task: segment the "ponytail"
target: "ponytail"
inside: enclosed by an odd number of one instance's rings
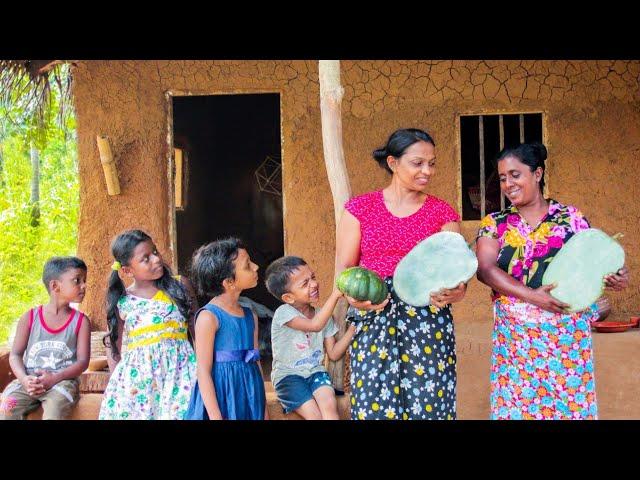
[[[107,322],[109,329],[108,335],[103,338],[103,344],[110,347],[111,351],[116,355],[119,354],[117,345],[118,335],[118,324],[119,322],[117,310],[118,310],[117,305],[119,300],[126,292],[125,286],[119,276],[118,271],[113,270],[111,273],[109,278],[106,299]],[[108,341],[109,345],[107,345],[107,337]]]

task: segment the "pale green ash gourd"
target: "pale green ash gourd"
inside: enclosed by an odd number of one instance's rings
[[[583,311],[595,302],[602,296],[605,286],[603,277],[608,274],[614,274],[624,266],[625,258],[624,250],[617,240],[621,235],[609,236],[600,230],[592,228],[577,233],[563,246],[550,263],[542,278],[542,285],[557,283],[557,287],[550,291],[552,296],[561,301],[570,305],[569,312]]]
[[[394,290],[400,299],[413,306],[425,306],[429,304],[431,294],[443,289],[455,288],[462,282],[467,282],[475,273],[479,264],[474,253],[467,244],[463,236],[455,232],[443,231],[432,235],[415,246],[398,264],[394,273],[393,282]]]

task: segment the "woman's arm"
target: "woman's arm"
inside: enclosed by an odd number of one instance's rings
[[[497,292],[502,294],[514,296],[524,301],[535,305],[545,310],[555,313],[566,313],[565,309],[570,306],[552,297],[549,293],[556,285],[544,285],[536,289],[529,288],[498,267],[496,261],[499,251],[499,244],[497,240],[487,237],[479,237],[477,243],[477,255],[479,267],[477,273],[477,278]]]
[[[460,223],[458,222],[448,222],[441,227],[441,231],[449,231],[461,234]]]
[[[360,245],[361,239],[360,222],[349,211],[344,210],[337,229],[336,238],[336,263],[335,268],[336,278],[341,272],[347,268],[358,265],[360,258]],[[384,308],[389,300],[389,296],[385,301],[378,305],[374,305],[369,301],[359,301],[347,296],[345,296],[349,304],[360,310],[379,310]]]
[[[347,268],[358,265],[360,258],[360,249],[361,233],[359,220],[345,209],[339,222],[336,234],[336,269],[335,267],[336,276]]]
[[[337,361],[343,357],[355,333],[356,329],[355,325],[351,324],[350,323],[343,337],[336,341],[335,336],[326,337],[324,340],[324,345],[326,353],[331,361]]]
[[[627,268],[623,267],[614,274],[605,275],[604,279],[605,281],[605,289],[610,290],[616,291],[620,291],[628,287],[629,283],[629,273]]]
[[[215,337],[218,327],[218,321],[216,316],[212,313],[205,310],[199,314],[195,327],[195,333],[196,339],[195,343],[197,380],[201,395],[208,415],[210,420],[222,420],[222,416],[220,410],[217,400],[215,388],[212,376],[212,370],[214,358],[214,347]]]

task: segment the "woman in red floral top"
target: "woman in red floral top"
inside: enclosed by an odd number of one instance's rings
[[[448,203],[424,192],[435,171],[435,142],[425,131],[414,129],[401,129],[391,135],[385,147],[373,152],[374,159],[391,174],[391,182],[386,188],[354,197],[348,201],[337,231],[337,271],[356,265],[371,269],[385,279],[390,292],[389,299],[379,305],[347,299],[354,308],[348,318],[356,325],[356,331],[350,350],[351,374],[351,419],[456,419],[456,362],[454,333],[450,304],[462,300],[467,286],[462,283],[456,288],[439,292],[432,297],[431,306],[415,307],[400,300],[393,290],[392,276],[399,261],[418,243],[433,234],[443,230],[459,232],[459,215]]]
[[[543,144],[532,143],[505,150],[498,156],[498,171],[502,191],[511,202],[511,206],[500,212],[489,214],[482,221],[478,235],[477,252],[479,263],[478,278],[492,288],[494,304],[494,323],[491,371],[491,419],[597,419],[597,414],[590,321],[598,313],[595,304],[583,312],[565,313],[567,305],[552,297],[553,285],[542,285],[542,277],[551,260],[574,234],[591,226],[579,210],[543,197],[543,172],[547,151]],[[620,290],[628,286],[628,271],[624,268],[614,274],[605,276],[606,288]]]

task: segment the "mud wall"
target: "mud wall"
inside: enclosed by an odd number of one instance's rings
[[[549,150],[547,181],[549,194],[559,201],[578,206],[594,225],[612,234],[621,230],[633,281],[627,292],[611,295],[615,317],[621,319],[640,310],[640,257],[636,232],[640,217],[639,187],[636,173],[640,164],[640,61],[342,61],[344,149],[354,195],[384,187],[390,178],[370,157],[371,150],[382,145],[393,130],[403,127],[425,128],[437,142],[437,173],[427,190],[461,210],[458,114],[542,112],[544,137]],[[88,291],[83,306],[98,329],[105,326],[102,304],[110,263],[109,240],[121,230],[136,227],[148,230],[167,259],[172,259],[168,190],[168,142],[170,109],[166,94],[213,94],[279,92],[281,96],[285,252],[302,256],[316,268],[325,299],[333,275],[334,221],[331,195],[323,161],[316,61],[84,61],[74,69],[74,91],[78,124],[81,200],[78,251],[90,267]],[[454,306],[457,333],[484,344],[492,316],[488,288],[473,280],[464,303]],[[97,134],[108,134],[118,166],[122,195],[108,197],[95,140]],[[479,222],[463,222],[463,232],[469,241],[473,238]],[[470,345],[469,351],[484,351],[483,347]]]
[[[631,235],[640,216],[639,189],[634,173],[640,150],[640,118],[638,82],[640,62],[608,61],[528,61],[506,62],[474,61],[346,61],[342,63],[344,147],[354,195],[385,186],[389,177],[368,156],[396,127],[417,126],[427,129],[437,141],[438,171],[428,191],[460,207],[457,115],[461,113],[513,113],[531,111],[544,111],[545,138],[550,152],[547,183],[551,197],[579,206],[594,224],[610,232],[621,231],[629,234],[623,239],[632,271],[640,267],[636,236]],[[148,230],[166,256],[171,260],[167,171],[169,106],[165,93],[195,94],[281,92],[285,227],[285,251],[305,256],[315,267],[324,286],[331,282],[334,226],[330,192],[322,158],[317,61],[85,61],[74,70],[80,160],[81,198],[79,252],[91,266],[89,292],[83,306],[98,325],[102,324],[101,297],[110,262],[107,243],[118,231],[136,226]],[[122,195],[107,196],[95,140],[97,133],[109,135],[119,171]],[[460,317],[483,321],[489,313],[486,289],[472,284],[466,303],[456,307]],[[612,295],[615,310],[625,313],[638,310],[640,288],[636,282],[625,294]],[[464,231],[470,239],[478,223],[465,221]]]

